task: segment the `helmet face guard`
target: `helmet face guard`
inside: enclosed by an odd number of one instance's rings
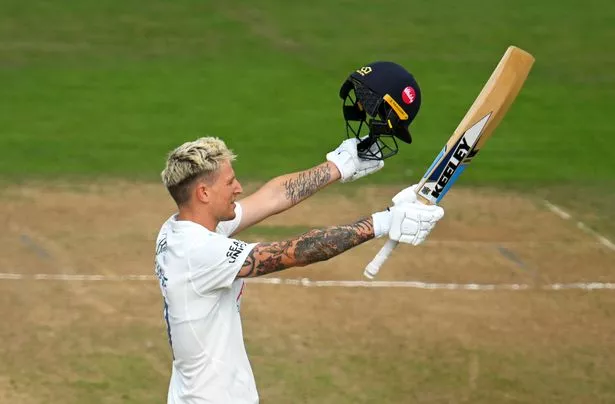
[[[353,136],[360,140],[358,151],[360,157],[369,160],[383,160],[397,154],[399,148],[396,138],[397,134],[394,128],[399,126],[399,118],[391,106],[381,97],[352,78],[342,86],[340,95],[343,99],[343,113],[346,125],[346,133],[349,138]]]
[[[345,120],[347,137],[353,136],[360,140],[358,147],[359,156],[364,159],[373,160],[383,160],[397,154],[399,149],[397,139],[401,140],[406,143],[411,143],[412,139],[408,127],[420,109],[420,90],[412,75],[402,67],[392,62],[376,62],[352,73],[342,85],[339,95],[343,100],[343,115]]]

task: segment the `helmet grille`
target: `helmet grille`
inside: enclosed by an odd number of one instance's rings
[[[353,80],[354,88],[358,103],[359,101],[367,114],[373,117],[377,116],[378,109],[382,101],[382,97],[377,95],[377,94],[365,86],[360,82],[354,79]]]

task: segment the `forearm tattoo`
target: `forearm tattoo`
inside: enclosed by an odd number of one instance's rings
[[[327,185],[331,178],[330,168],[326,163],[310,170],[297,174],[297,176],[283,182],[286,198],[295,204],[308,197],[324,186]]]
[[[243,265],[244,268],[249,268],[248,272],[242,276],[246,277],[260,276],[295,266],[302,266],[317,262],[326,260],[335,256],[374,237],[373,224],[371,218],[364,218],[350,225],[336,226],[310,231],[296,238],[280,242],[260,243],[250,252]]]

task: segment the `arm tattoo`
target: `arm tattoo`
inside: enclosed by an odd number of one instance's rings
[[[244,268],[249,268],[248,272],[241,277],[259,276],[278,271],[295,266],[302,266],[329,259],[374,237],[373,224],[371,218],[365,218],[349,225],[335,226],[317,230],[312,230],[294,239],[280,242],[260,243],[250,252],[243,265]]]
[[[329,168],[326,164],[324,164],[310,170],[302,172],[296,175],[296,177],[287,180],[283,183],[286,198],[295,204],[308,197],[324,186],[330,181],[331,175]]]

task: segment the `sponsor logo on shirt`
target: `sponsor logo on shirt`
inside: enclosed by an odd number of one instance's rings
[[[242,242],[240,241],[234,240],[230,246],[226,254],[226,255],[229,259],[228,263],[235,263],[239,256],[242,252],[247,244],[247,243]]]

